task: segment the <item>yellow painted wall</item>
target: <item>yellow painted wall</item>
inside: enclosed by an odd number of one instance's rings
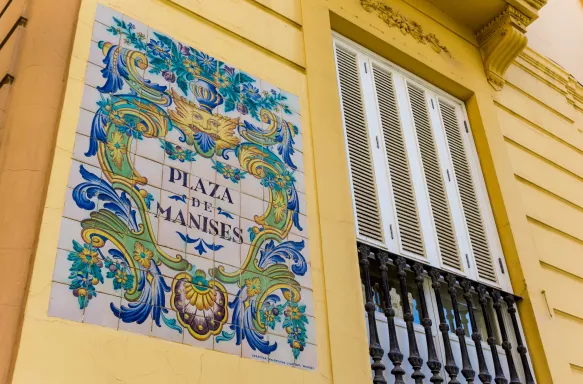
[[[357,259],[355,232],[332,46],[332,28],[465,101],[515,292],[525,300],[518,306],[539,383],[570,383],[582,376],[583,362],[575,349],[566,349],[567,329],[583,336],[583,314],[580,307],[566,300],[574,296],[567,287],[583,291],[583,268],[576,262],[583,249],[582,200],[577,190],[583,171],[579,165],[583,151],[581,112],[568,102],[570,94],[547,85],[527,57],[518,59],[508,72],[509,84],[499,94],[487,83],[475,35],[424,1],[387,0],[403,15],[421,24],[426,32],[435,33],[452,55],[439,54],[395,28],[390,28],[374,14],[365,12],[355,0],[82,0],[54,158],[13,380],[17,384],[44,383],[168,383],[255,383],[366,383],[371,378]],[[272,365],[138,335],[47,317],[47,307],[63,206],[95,10],[98,1],[301,97],[311,260],[317,321],[318,369],[314,372]],[[555,313],[550,318],[547,299]]]
[[[539,261],[541,280],[526,282],[545,297],[548,304],[547,314],[549,331],[560,348],[555,351],[557,358],[556,373],[563,383],[583,383],[583,353],[580,346],[583,341],[583,306],[578,298],[583,294],[583,148],[583,105],[579,97],[583,88],[571,81],[575,96],[568,91],[569,75],[567,71],[528,48],[507,71],[507,87],[495,96],[498,116],[515,177],[515,185],[521,196],[522,203],[528,222],[528,227],[536,248],[536,254],[531,256]],[[557,46],[569,43],[558,41]],[[569,13],[568,8],[561,12]]]
[[[47,308],[59,229],[71,159],[95,12],[98,0],[83,0],[81,6],[59,127],[54,159],[25,315],[18,356],[13,377],[14,383],[147,383],[214,383],[231,382],[244,383],[297,382],[326,383],[331,381],[321,257],[317,240],[310,243],[315,309],[318,320],[317,330],[319,367],[316,372],[271,365],[221,353],[123,332],[47,317]],[[271,10],[267,0],[262,7],[246,1],[152,0],[113,0],[100,2],[188,44],[236,66],[300,97],[302,110],[307,110],[306,80],[303,68],[305,59],[301,29],[297,23],[301,18],[294,7]],[[318,216],[314,199],[308,201],[310,238],[318,239]],[[305,138],[305,162],[310,165],[314,160],[309,143],[310,123],[307,113],[302,122]],[[309,195],[315,195],[314,171],[306,165],[306,188]],[[278,11],[288,16],[279,16]]]

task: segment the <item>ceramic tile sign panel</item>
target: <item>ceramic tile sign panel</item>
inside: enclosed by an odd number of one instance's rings
[[[48,315],[234,354],[249,358],[311,370],[316,368],[315,322],[305,211],[301,148],[301,131],[297,97],[270,85],[256,77],[101,5],[97,10],[63,218]]]

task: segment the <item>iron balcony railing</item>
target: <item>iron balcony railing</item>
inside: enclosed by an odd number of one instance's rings
[[[436,268],[359,243],[358,249],[363,287],[366,315],[368,319],[369,345],[373,383],[382,384],[391,381],[398,384],[411,383],[443,383],[459,384],[460,380],[474,384],[477,369],[477,377],[481,383],[512,384],[535,384],[526,349],[523,343],[515,305],[522,298]],[[379,337],[378,320],[380,325],[388,327],[388,345],[382,346]],[[388,361],[382,362],[386,351],[393,368],[387,374]],[[434,339],[432,318],[440,320]],[[379,312],[386,317],[386,326],[375,317]],[[418,336],[424,333],[424,345],[419,345]],[[404,354],[408,350],[407,371],[404,366]],[[399,339],[407,343],[408,348],[399,345]],[[515,364],[515,355],[519,357],[521,366]],[[485,333],[487,345],[481,345]],[[490,349],[491,359],[485,355]],[[512,346],[512,342],[516,342],[516,351]],[[423,367],[425,355],[427,369]],[[424,350],[423,358],[419,346]],[[436,307],[435,313],[430,307]],[[446,373],[448,380],[443,379]],[[450,333],[451,328],[456,335]]]

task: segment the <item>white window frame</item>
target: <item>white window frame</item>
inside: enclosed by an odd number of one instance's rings
[[[439,256],[438,241],[430,205],[415,129],[405,129],[413,124],[413,117],[409,107],[407,84],[409,82],[425,90],[425,96],[428,102],[434,104],[435,108],[427,108],[433,130],[435,143],[438,148],[438,156],[442,170],[449,169],[449,177],[456,183],[447,183],[448,175],[444,171],[442,176],[450,206],[451,217],[460,255],[461,274],[475,281],[499,288],[507,292],[512,292],[512,287],[481,168],[464,102],[446,93],[409,72],[333,31],[334,44],[356,54],[358,63],[364,112],[367,120],[366,125],[369,132],[369,143],[374,164],[374,176],[378,183],[377,195],[385,244],[359,236],[361,241],[419,261],[460,275],[460,271],[444,266]],[[417,202],[418,214],[425,250],[425,257],[420,257],[402,249],[399,234],[398,223],[384,143],[379,110],[373,80],[373,65],[399,76],[392,76],[396,93],[397,105],[401,120],[405,146],[408,156],[416,155],[417,160],[409,162],[413,189]],[[465,146],[479,206],[497,279],[497,283],[479,277],[460,196],[444,129],[441,123],[439,99],[453,106],[459,106],[456,111],[459,127],[463,129],[467,127],[467,133],[461,135]],[[352,174],[350,175],[351,191],[354,197]],[[348,144],[345,130],[345,144],[348,157]],[[374,136],[379,138],[380,142],[378,146]],[[443,159],[443,154],[447,154],[449,158]],[[356,213],[355,204],[353,199],[353,208]],[[390,199],[381,197],[390,195]],[[366,74],[363,69],[366,65]]]

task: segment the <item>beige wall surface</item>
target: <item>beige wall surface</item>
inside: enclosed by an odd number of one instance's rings
[[[583,83],[583,1],[579,0],[550,0],[539,12],[540,17],[528,28],[527,36],[529,40],[529,46],[546,56],[565,68],[569,72],[580,82]]]

